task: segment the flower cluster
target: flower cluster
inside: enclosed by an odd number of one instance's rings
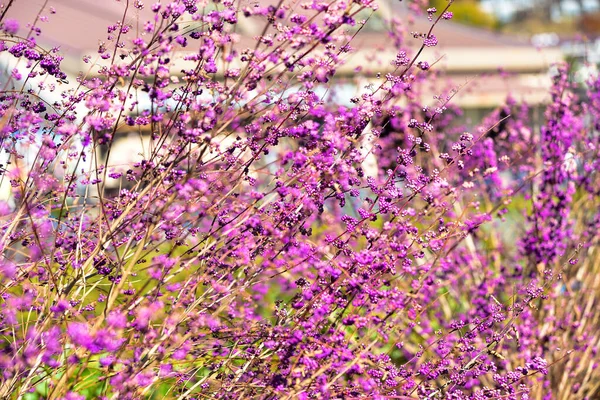
[[[587,96],[572,90],[566,65],[558,65],[544,119],[538,126],[530,117],[532,106],[509,99],[476,126],[467,126],[451,96],[436,96],[433,107],[421,94],[442,76],[432,60],[418,59],[423,48],[438,45],[434,26],[453,16],[449,10],[427,9],[431,30],[411,33],[421,41],[418,49],[407,47],[404,35],[413,28],[396,18],[390,24],[397,57],[385,61],[392,71],[347,99],[340,99],[339,83],[354,83],[339,72],[354,53],[353,44],[377,3],[372,0],[277,2],[174,0],[145,6],[143,0],[129,1],[122,20],[110,26],[95,55],[83,57],[90,70],[73,77],[65,70],[59,49],[43,50],[32,33],[44,34],[34,23],[28,36],[18,36],[20,23],[10,18],[10,7],[29,6],[18,0],[2,13],[0,55],[10,68],[3,72],[0,114],[1,179],[7,195],[0,200],[0,398],[79,399],[210,398],[382,398],[459,399],[595,398],[598,394],[599,294],[600,79],[591,79]],[[261,27],[251,43],[237,32],[247,25]]]

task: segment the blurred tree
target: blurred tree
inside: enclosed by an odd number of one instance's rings
[[[500,28],[505,31],[510,32],[528,33],[531,34],[545,32],[553,32],[565,34],[580,32],[594,35],[600,33],[600,20],[599,16],[600,6],[600,0],[591,1],[581,0],[537,0],[525,3],[520,0],[503,0],[500,2],[516,4],[521,6],[510,16],[509,20],[505,21]]]
[[[495,28],[497,25],[497,20],[493,15],[483,10],[478,1],[474,0],[462,0],[460,1],[455,1],[450,8],[454,15],[453,19],[454,21],[468,25],[490,28]],[[447,0],[430,0],[430,6],[435,7],[439,10],[441,10],[445,8],[447,4]]]
[[[582,16],[580,23],[581,29],[584,33],[592,35],[600,35],[600,11],[595,13],[589,13]]]

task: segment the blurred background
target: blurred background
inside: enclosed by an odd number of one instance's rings
[[[517,98],[532,103],[540,103],[548,86],[547,75],[551,64],[563,59],[573,65],[573,80],[583,83],[600,62],[600,0],[455,0],[450,7],[454,17],[449,21],[441,21],[434,29],[440,45],[426,51],[420,59],[431,63],[438,62],[436,69],[446,71],[459,86],[469,81],[470,90],[457,98],[458,105],[469,108],[491,108],[504,101],[509,91]],[[21,22],[19,34],[25,37],[29,29],[27,24],[36,21],[43,34],[37,40],[46,47],[58,46],[65,58],[61,66],[73,74],[89,70],[90,64],[82,60],[87,56],[94,61],[102,44],[112,45],[107,38],[106,27],[121,20],[127,2],[115,0],[0,0],[0,11],[10,3],[6,18],[13,18]],[[449,0],[375,0],[379,5],[379,11],[372,15],[364,15],[367,25],[353,43],[356,50],[346,61],[347,67],[340,75],[369,77],[390,70],[389,61],[394,59],[399,47],[390,37],[389,32],[397,28],[404,29],[405,36],[410,37],[410,32],[427,32],[432,23],[424,11],[431,6],[437,9],[434,19],[447,5]],[[240,18],[240,47],[251,46],[266,21],[253,18]],[[144,9],[130,9],[124,22],[134,31],[141,31],[143,22],[152,17],[148,1]],[[480,77],[499,72],[514,74],[509,82],[486,78],[486,91],[477,95],[476,82]],[[240,9],[279,3],[275,0],[240,0]],[[422,41],[409,39],[400,46],[419,48]],[[296,13],[304,0],[291,0],[286,2]],[[203,1],[203,8],[220,7],[211,1]],[[409,16],[409,9],[420,10],[421,15],[414,18]],[[378,50],[378,58],[366,53]]]
[[[455,0],[450,8],[454,16],[450,21],[440,21],[433,31],[439,41],[439,46],[427,49],[419,59],[436,65],[436,71],[444,71],[454,86],[466,86],[454,100],[455,105],[468,109],[474,120],[504,102],[508,94],[534,105],[544,103],[549,82],[548,77],[552,63],[563,60],[573,64],[573,80],[583,84],[600,62],[600,0]],[[113,46],[107,38],[106,27],[121,21],[127,2],[114,0],[0,0],[0,10],[12,3],[5,18],[13,18],[21,22],[19,34],[25,37],[29,29],[27,25],[36,20],[43,33],[37,40],[47,48],[58,46],[65,58],[61,65],[74,76],[81,71],[90,71],[90,64],[85,57],[100,66],[103,62],[98,56],[101,45]],[[423,39],[411,40],[410,32],[427,32],[432,23],[424,11],[431,6],[437,8],[436,18],[447,5],[449,0],[375,0],[379,5],[379,11],[372,15],[364,15],[367,25],[353,42],[354,51],[336,78],[363,78],[373,84],[371,77],[391,71],[390,60],[394,60],[399,48],[418,49]],[[240,47],[251,47],[266,22],[256,17],[239,19]],[[124,22],[135,32],[142,31],[143,22],[152,17],[148,1],[144,9],[130,9]],[[279,3],[275,0],[240,0],[240,8]],[[338,100],[342,102],[357,85],[347,85],[338,80],[341,95]],[[402,43],[395,43],[389,32],[395,29],[403,29],[407,40]],[[296,13],[303,0],[291,0],[286,2]],[[203,1],[203,7],[208,10],[219,5],[211,1]],[[420,10],[421,16],[411,17],[408,9]],[[181,53],[194,50],[188,47]]]
[[[451,95],[449,103],[462,109],[462,122],[475,127],[493,110],[506,104],[508,98],[529,103],[533,125],[543,120],[543,111],[550,98],[548,92],[553,63],[564,60],[572,65],[572,80],[578,83],[581,96],[585,95],[585,81],[595,73],[600,62],[600,0],[455,0],[449,9],[453,14],[452,20],[441,20],[433,31],[439,42],[438,46],[425,48],[418,59],[432,65],[431,74],[443,75],[444,79],[431,80],[431,86],[420,88],[423,104],[436,107]],[[44,48],[58,47],[64,59],[61,64],[70,79],[58,83],[61,90],[44,94],[49,102],[60,100],[60,91],[77,86],[76,76],[81,73],[92,77],[111,61],[100,58],[103,48],[113,48],[115,41],[107,36],[107,26],[122,22],[131,28],[130,38],[144,35],[143,23],[153,17],[149,7],[155,1],[145,1],[146,7],[128,10],[125,20],[123,15],[128,3],[122,0],[0,0],[0,10],[12,3],[5,16],[21,23],[17,36],[24,37],[32,35],[31,24],[35,21],[43,33],[36,39]],[[377,87],[395,67],[391,63],[403,48],[411,58],[423,43],[423,38],[413,38],[412,32],[425,34],[448,4],[447,0],[377,0],[379,11],[361,16],[366,22],[360,33],[352,41],[352,50],[330,83],[314,88],[317,93],[329,96],[328,101],[352,107],[351,99],[372,87]],[[142,158],[142,154],[130,149],[142,146],[144,137],[124,126],[119,139],[115,141],[110,160],[125,165]],[[256,16],[241,19],[237,27],[239,35],[238,49],[252,48],[267,22],[265,18]],[[28,71],[23,63],[17,63],[4,52],[0,57],[0,82],[3,86],[15,68],[26,77]],[[191,47],[178,49],[171,66],[171,73],[175,78],[186,65],[182,57],[195,49]],[[240,8],[279,4],[278,0],[240,0]],[[287,4],[298,13],[304,0],[287,0]],[[207,0],[202,2],[206,12],[219,5]],[[40,82],[32,79],[23,84],[34,90]],[[139,93],[140,108],[150,102]],[[429,19],[426,10],[433,7],[437,9]],[[185,22],[185,29],[194,30],[193,22]],[[121,56],[125,57],[128,43],[124,43]],[[213,78],[221,79],[220,71]]]
[[[559,46],[566,56],[576,62],[589,62],[593,64],[600,64],[600,0],[463,0],[459,0],[451,6],[454,13],[455,21],[463,24],[481,27],[503,33],[517,35],[528,38],[533,45],[545,47],[552,46]],[[446,0],[434,0],[430,3],[443,8]]]

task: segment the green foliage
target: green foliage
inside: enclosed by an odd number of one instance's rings
[[[451,5],[449,9],[453,14],[453,21],[467,25],[487,28],[492,29],[497,27],[497,21],[494,16],[484,11],[480,6],[478,1],[470,0],[458,0]],[[431,0],[430,2],[431,6],[436,7],[439,11],[444,9],[447,4],[447,0]]]

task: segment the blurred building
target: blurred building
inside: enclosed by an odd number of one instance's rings
[[[446,74],[448,87],[430,87],[423,94],[423,102],[435,104],[434,96],[441,95],[451,87],[459,89],[452,102],[466,110],[466,116],[476,122],[488,111],[502,104],[509,94],[517,100],[539,105],[549,100],[547,92],[550,85],[549,70],[551,64],[562,59],[561,49],[554,47],[536,48],[527,40],[482,29],[464,26],[447,20],[440,20],[433,32],[440,42],[437,46],[425,48],[419,59],[433,65],[432,69]],[[83,61],[85,55],[97,60],[98,48],[107,37],[107,26],[122,21],[127,1],[70,0],[16,0],[5,17],[19,20],[23,24],[19,33],[26,34],[28,29],[25,24],[34,21],[42,8],[40,15],[48,18],[47,22],[37,21],[43,33],[39,41],[43,47],[59,47],[65,58],[61,66],[74,77],[79,72],[95,74],[91,64]],[[388,33],[391,18],[396,17],[405,22],[401,28],[409,32],[427,33],[433,23],[425,16],[410,19],[402,2],[387,0],[379,0],[379,11],[371,15],[364,15],[368,22],[351,44],[354,49],[342,67],[338,69],[334,84],[339,86],[339,92],[348,93],[347,100],[367,85],[375,82],[394,68],[390,62],[396,58],[398,49]],[[127,165],[142,159],[149,150],[143,147],[147,142],[137,133],[124,130],[111,151],[110,165]],[[240,35],[240,48],[252,47],[266,22],[254,16],[251,20],[241,17],[237,28]],[[130,25],[134,32],[142,30],[144,22],[153,18],[149,5],[141,9],[134,8],[132,1],[123,24]],[[408,33],[409,40],[403,45],[414,54],[422,43],[422,39],[413,39]],[[182,69],[177,60],[171,68],[175,74]],[[242,0],[244,4],[253,5],[256,1]]]
[[[562,59],[560,48],[537,49],[527,40],[508,35],[494,33],[484,29],[469,27],[442,19],[433,30],[439,41],[439,46],[425,49],[419,59],[432,63],[439,61],[434,68],[442,70],[459,86],[468,81],[469,88],[454,99],[460,105],[468,108],[493,107],[503,102],[509,92],[515,97],[533,103],[543,102],[549,83],[547,74],[550,64]],[[90,65],[82,61],[84,54],[96,58],[99,44],[107,37],[107,26],[122,21],[126,2],[86,0],[16,0],[6,17],[15,18],[25,23],[34,20],[39,10],[46,4],[41,14],[48,16],[49,22],[38,22],[43,32],[41,39],[42,44],[50,47],[59,46],[65,57],[62,65],[73,74],[90,70]],[[387,20],[395,16],[408,21],[406,8],[401,1],[380,0],[378,12],[368,18],[368,23],[351,44],[356,50],[348,58],[346,63],[339,71],[339,77],[355,76],[361,74],[367,77],[392,71],[390,61],[394,60],[398,50],[386,32],[391,28]],[[255,17],[251,21],[241,17],[238,28],[241,36],[240,48],[249,47],[265,25]],[[133,31],[142,29],[143,22],[153,16],[148,6],[140,10],[130,6],[125,24],[131,25]],[[427,33],[432,23],[425,17],[419,17],[404,25],[407,32]],[[416,50],[422,39],[407,41],[408,46]],[[51,8],[56,9],[56,14],[51,14]],[[245,0],[250,5],[256,2]],[[510,79],[504,78],[509,73]]]
[[[500,69],[504,72],[514,74],[510,80],[485,78],[485,87],[456,99],[466,107],[493,106],[503,101],[508,91],[533,103],[543,101],[545,89],[548,85],[547,72],[550,64],[563,58],[560,49],[547,47],[541,50],[533,46],[529,40],[510,35],[495,33],[484,29],[465,26],[451,21],[442,20],[436,26],[433,32],[439,41],[438,46],[425,49],[419,59],[432,63],[441,58],[435,69],[442,69],[459,83],[465,80],[478,81],[477,76],[497,74]],[[47,47],[59,46],[65,57],[62,65],[73,74],[90,69],[90,64],[82,62],[84,54],[96,58],[99,43],[106,40],[108,26],[122,21],[126,5],[126,1],[62,0],[16,0],[8,12],[7,18],[15,18],[24,24],[34,21],[39,11],[45,5],[41,15],[48,17],[48,22],[37,22],[42,29],[41,44]],[[357,66],[363,67],[359,74],[372,75],[389,72],[393,69],[389,62],[395,59],[397,50],[386,32],[390,29],[389,18],[396,17],[408,22],[407,11],[401,1],[379,0],[379,11],[368,18],[368,23],[351,44],[356,49],[339,72],[341,77],[355,75]],[[241,36],[240,49],[254,44],[254,38],[263,28],[263,23],[253,16],[253,20],[240,18],[238,29]],[[140,10],[135,8],[131,6],[123,23],[131,26],[134,32],[142,29],[143,23],[154,15],[147,6]],[[424,16],[404,24],[406,31],[426,33],[433,24]],[[421,44],[421,39],[407,41],[409,47],[415,49]],[[256,1],[242,0],[242,4],[253,5]],[[21,33],[25,33],[28,27],[22,26]],[[278,2],[271,0],[266,0],[262,3]],[[375,50],[378,58],[372,57]],[[50,13],[53,8],[57,13]]]
[[[561,50],[557,47],[536,48],[526,39],[514,36],[492,32],[481,28],[467,26],[441,19],[433,31],[439,42],[438,46],[425,48],[419,59],[435,65],[434,69],[441,70],[452,83],[459,86],[465,85],[453,99],[453,103],[468,109],[492,108],[503,103],[510,93],[516,100],[523,100],[532,104],[538,104],[549,100],[547,93],[550,83],[548,72],[552,64],[562,59]],[[349,69],[366,59],[367,53],[373,48],[379,48],[379,58],[393,60],[397,51],[392,46],[394,41],[381,39],[385,32],[369,29],[357,38],[355,45],[358,49],[357,53],[347,65]],[[420,17],[415,19],[413,24],[406,27],[409,32],[427,32],[432,24],[426,17]],[[401,2],[386,2],[388,11],[383,6],[381,12],[401,16],[405,13]],[[411,39],[408,43],[411,48],[416,48],[421,45],[422,39]],[[374,73],[377,68],[367,68]],[[392,66],[388,63],[388,71]]]

